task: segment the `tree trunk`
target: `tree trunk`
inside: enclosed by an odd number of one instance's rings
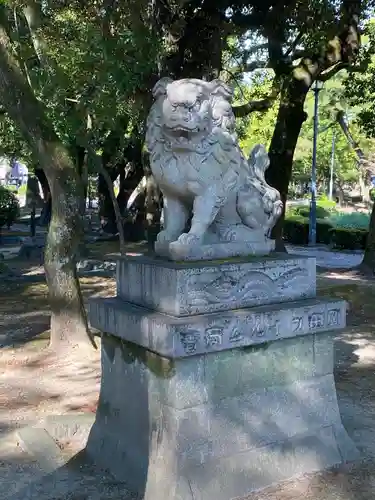
[[[50,189],[47,178],[42,168],[35,168],[34,172],[41,186],[43,194],[43,197],[45,201],[47,200],[50,193]]]
[[[41,168],[35,168],[35,174],[42,188],[43,196],[43,204],[41,213],[39,221],[39,224],[43,226],[49,224],[51,217],[51,212],[52,208],[50,187],[46,176],[44,170]]]
[[[51,319],[51,346],[57,348],[62,345],[73,345],[87,342],[88,325],[76,270],[76,261],[78,256],[80,245],[84,237],[82,219],[80,215],[81,203],[83,195],[83,186],[72,162],[67,152],[60,143],[54,143],[46,144],[45,158],[41,162],[52,166],[46,168],[47,176],[50,180],[52,200],[52,216],[48,234],[45,255],[45,268],[52,314]]]
[[[110,175],[104,167],[102,166],[100,157],[98,158],[95,164],[99,175],[103,178],[107,185],[107,189],[109,193],[113,210],[115,214],[115,221],[117,229],[119,235],[120,251],[121,254],[125,254],[125,239],[124,230],[121,212],[119,206],[114,190],[113,186],[113,182]]]
[[[363,267],[367,270],[371,271],[372,275],[375,271],[375,204],[374,202],[372,209],[369,226],[369,233],[367,239],[365,251],[362,263],[362,267]]]
[[[111,191],[113,191],[113,183],[116,178],[118,174],[117,170],[112,169],[108,172],[103,165],[101,171],[98,176],[98,187],[99,209],[99,214],[101,221],[102,226],[105,231],[110,233],[114,233],[117,231],[115,210],[112,202]],[[108,175],[107,179],[103,174],[103,169]],[[108,179],[110,180],[110,184],[108,183]]]
[[[120,188],[119,193],[117,198],[121,209],[122,213],[127,213],[127,204],[130,197],[139,184],[144,174],[143,170],[142,165],[133,165],[130,171],[126,174],[126,176],[124,172],[124,178],[120,180]]]
[[[75,143],[71,147],[71,157],[74,158],[78,174],[81,178],[83,187],[83,195],[81,203],[81,207],[80,212],[83,217],[85,214],[86,208],[86,204],[88,181],[88,173],[87,158],[86,149]]]
[[[87,320],[76,271],[76,260],[79,244],[83,236],[83,226],[79,211],[81,199],[83,195],[82,183],[74,164],[55,132],[52,124],[47,117],[44,105],[37,99],[13,57],[9,38],[4,28],[0,25],[0,100],[9,115],[19,127],[21,133],[32,149],[36,161],[44,170],[51,190],[52,200],[52,218],[49,230],[45,255],[45,268],[51,306],[51,345],[56,349],[81,344],[88,344],[89,337],[94,346],[94,341],[88,329]],[[3,16],[6,12],[0,11]]]
[[[266,173],[266,179],[268,183],[279,191],[284,205],[283,214],[277,222],[272,233],[273,238],[276,239],[276,249],[281,251],[285,249],[282,240],[282,234],[289,183],[291,179],[294,153],[302,125],[307,116],[304,110],[304,103],[309,88],[303,81],[293,79],[285,82],[285,87],[282,91],[281,100],[275,127],[269,150],[270,166]]]

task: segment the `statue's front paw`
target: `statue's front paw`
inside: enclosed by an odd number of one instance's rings
[[[184,233],[177,239],[178,243],[185,245],[191,245],[199,243],[201,238],[200,239],[197,235],[190,233]]]
[[[157,236],[157,242],[162,243],[167,243],[173,241],[173,237],[172,239],[171,236],[166,230],[162,230]]]

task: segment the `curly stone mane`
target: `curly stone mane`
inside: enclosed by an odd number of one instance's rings
[[[194,130],[186,139],[186,148],[202,155],[217,142],[235,145],[237,144],[237,136],[235,132],[235,119],[231,105],[233,94],[232,89],[218,79],[211,82],[204,82],[200,80],[180,80],[178,88],[174,87],[174,82],[168,78],[164,78],[157,83],[152,91],[155,101],[148,115],[146,141],[148,150],[152,155],[157,148],[157,154],[163,154],[163,150],[170,153],[176,145],[178,139],[173,136],[173,114],[178,118],[181,113],[186,113],[190,122],[197,125],[198,130],[200,121],[205,124],[195,135]],[[180,130],[181,120],[176,119],[176,130]],[[184,139],[180,138],[179,147]]]

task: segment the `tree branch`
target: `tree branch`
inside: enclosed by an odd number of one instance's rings
[[[28,25],[33,46],[37,57],[40,63],[44,63],[44,55],[45,53],[44,40],[40,37],[38,32],[41,27],[42,21],[42,5],[40,0],[28,0],[23,8],[23,12]]]
[[[266,50],[268,47],[268,43],[266,42],[264,43],[263,43],[255,45],[249,49],[246,49],[243,53],[242,57],[243,61],[247,60],[250,56],[261,50]]]
[[[244,73],[249,73],[254,71],[258,69],[263,69],[270,68],[270,66],[269,61],[261,61],[257,60],[259,61],[252,61],[248,63],[243,66],[242,71]]]
[[[268,96],[263,99],[259,100],[252,100],[245,104],[231,107],[236,118],[244,117],[256,111],[266,111],[272,107],[279,93],[279,89],[275,90]]]
[[[262,99],[258,100],[252,100],[245,104],[231,107],[236,118],[241,118],[246,116],[256,111],[266,111],[272,107],[280,92],[280,81],[274,81],[270,94]]]
[[[296,37],[289,47],[285,53],[285,55],[286,57],[291,56],[294,58],[294,52],[298,44],[299,44],[303,37],[303,33],[301,31]]]
[[[327,81],[340,71],[343,69],[347,68],[348,64],[343,62],[339,62],[327,70],[322,72],[319,76],[318,80],[325,82]]]
[[[272,107],[274,101],[275,100],[268,98],[257,101],[251,101],[243,105],[233,107],[232,109],[235,117],[239,118],[244,117],[250,114],[255,111],[266,111]]]

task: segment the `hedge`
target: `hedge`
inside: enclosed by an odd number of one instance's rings
[[[289,212],[290,216],[299,216],[307,218],[309,218],[310,214],[310,206],[296,206],[298,207],[293,207],[289,209]],[[332,212],[329,210],[321,206],[317,205],[316,208],[316,218],[319,219],[324,219],[330,217]]]
[[[355,229],[368,230],[371,215],[370,212],[352,212],[350,213],[341,213],[333,214],[330,219],[332,226],[336,228],[349,229]]]
[[[348,228],[332,228],[330,231],[330,237],[332,246],[336,248],[351,250],[364,250],[366,246],[368,231],[364,229]]]
[[[349,250],[356,250],[365,249],[368,234],[368,230],[360,228],[346,228],[334,227],[326,220],[317,219],[317,227],[316,242],[332,246],[335,248]],[[284,222],[283,235],[284,239],[290,243],[300,245],[307,245],[309,233],[309,219],[298,216],[286,217]]]
[[[19,202],[15,194],[4,186],[0,185],[0,231],[3,226],[10,228],[19,216],[20,212]]]
[[[283,235],[285,240],[293,244],[307,245],[309,240],[309,218],[298,216],[289,216],[284,220]],[[332,229],[332,225],[327,220],[321,219],[317,219],[316,226],[316,243],[326,244],[330,244],[330,230]]]

